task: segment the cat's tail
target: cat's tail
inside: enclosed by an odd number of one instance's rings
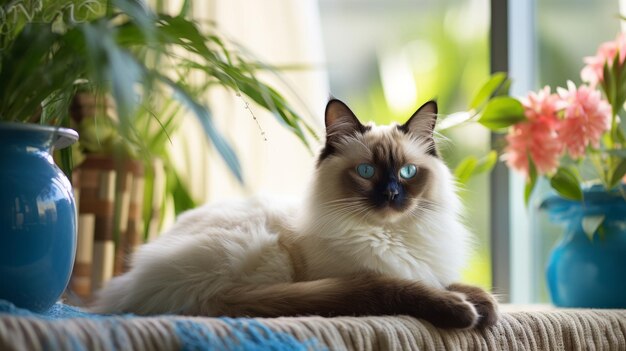
[[[479,322],[479,316],[473,304],[468,301],[463,293],[433,288],[417,282],[368,274],[363,274],[357,276],[321,279],[320,280],[266,285],[251,285],[241,286],[231,289],[220,298],[218,304],[218,314],[236,317],[246,316],[269,317],[306,315],[339,316],[389,315],[405,314],[424,319],[439,327],[448,328],[471,328]],[[196,313],[203,314],[201,310]]]

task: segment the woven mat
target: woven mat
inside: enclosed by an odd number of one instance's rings
[[[170,316],[150,317],[122,316],[102,316],[87,314],[58,303],[50,314],[38,315],[14,308],[2,308],[0,303],[0,350],[208,350],[451,350],[626,350],[626,310],[550,310],[518,312],[504,312],[498,324],[485,330],[452,331],[437,329],[428,323],[407,316],[385,317],[347,317],[331,318],[313,317],[258,319],[207,318]]]

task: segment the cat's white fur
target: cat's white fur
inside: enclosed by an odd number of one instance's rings
[[[426,144],[418,138],[400,132],[394,127],[373,127],[371,131],[360,137],[346,137],[339,144],[340,152],[320,164],[309,196],[303,204],[287,205],[259,198],[205,206],[182,214],[174,225],[157,239],[140,247],[133,257],[131,270],[109,282],[99,294],[93,310],[100,312],[130,312],[142,314],[167,313],[198,313],[211,316],[220,312],[218,307],[221,296],[233,288],[248,284],[267,284],[293,281],[298,274],[308,280],[372,271],[389,276],[417,280],[434,287],[443,288],[457,280],[467,252],[468,234],[460,219],[460,206],[450,171],[439,158],[428,155]],[[432,173],[427,191],[415,202],[415,209],[406,214],[382,213],[355,207],[336,197],[342,190],[339,181],[346,166],[370,157],[369,146],[381,138],[392,138],[404,148],[407,159]],[[297,272],[293,255],[299,256],[304,272]],[[279,238],[287,239],[298,250],[292,251]]]

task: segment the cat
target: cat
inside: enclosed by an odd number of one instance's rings
[[[266,317],[308,315],[335,316],[393,315],[404,314],[424,319],[441,328],[469,328],[493,325],[498,319],[497,302],[489,293],[477,287],[456,283],[467,252],[469,233],[460,220],[461,204],[456,194],[452,174],[438,155],[433,136],[437,115],[437,103],[431,100],[419,108],[406,123],[381,126],[362,124],[346,104],[331,98],[325,109],[326,140],[317,160],[313,183],[308,197],[301,206],[289,206],[258,197],[216,205],[206,205],[180,215],[175,224],[157,239],[140,247],[134,255],[128,272],[111,280],[99,293],[91,310],[102,313],[132,313],[143,315],[167,313],[210,316],[243,316]]]

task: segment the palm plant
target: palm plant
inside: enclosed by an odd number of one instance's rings
[[[173,97],[185,108],[192,112],[201,123],[207,136],[237,178],[242,179],[241,170],[236,155],[216,128],[208,109],[200,101],[201,94],[209,87],[216,84],[231,90],[236,94],[242,94],[262,107],[273,112],[277,119],[305,143],[311,129],[276,90],[256,78],[255,73],[261,65],[229,47],[217,33],[202,33],[199,24],[185,17],[188,7],[186,0],[179,14],[173,16],[154,12],[137,0],[46,1],[0,0],[0,16],[5,16],[4,27],[0,34],[0,121],[35,122],[46,124],[69,126],[68,109],[76,90],[81,89],[111,96],[117,113],[116,128],[122,138],[146,153],[136,121],[146,103],[156,97]],[[192,85],[183,78],[191,73],[198,75],[202,85]],[[67,167],[69,158],[66,153],[64,160]],[[161,125],[155,114],[152,119]]]
[[[267,67],[253,58],[238,46],[226,40],[215,31],[204,32],[201,25],[185,16],[190,6],[186,0],[177,15],[154,12],[138,0],[0,0],[0,121],[37,123],[78,128],[81,135],[80,147],[61,149],[60,164],[69,176],[73,165],[83,152],[114,154],[115,158],[140,160],[145,166],[145,184],[143,209],[144,237],[158,229],[159,223],[154,223],[154,202],[173,203],[177,213],[196,205],[181,176],[175,172],[169,150],[170,136],[180,124],[184,111],[194,115],[200,123],[208,139],[237,179],[243,179],[237,156],[215,126],[209,108],[201,101],[207,90],[215,86],[223,87],[273,113],[276,119],[304,143],[315,134],[306,122],[275,89],[256,78],[256,72]],[[69,117],[79,95],[86,91],[101,109],[78,123]],[[116,197],[113,236],[115,243],[120,245],[121,200]],[[159,184],[153,166],[155,158],[163,163],[166,174],[165,184]],[[154,199],[156,193],[166,194],[160,199]]]

